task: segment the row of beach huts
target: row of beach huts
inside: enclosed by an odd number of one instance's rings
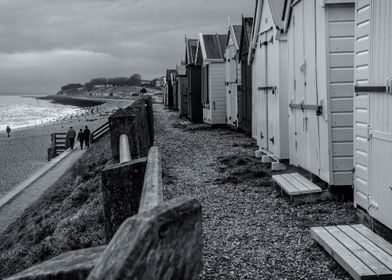
[[[181,117],[186,117],[192,122],[202,122],[212,125],[226,125],[241,130],[257,140],[258,150],[255,155],[272,164],[272,170],[281,171],[272,177],[288,196],[315,197],[345,189],[353,190],[354,204],[363,220],[373,231],[369,232],[359,225],[352,226],[311,228],[313,236],[356,279],[379,277],[392,277],[392,244],[382,242],[373,230],[392,241],[392,218],[392,0],[257,0],[253,17],[243,17],[239,25],[229,24],[227,34],[200,34],[198,38],[185,38],[185,60],[172,70],[167,70],[164,102],[167,107],[178,110]],[[298,172],[283,172],[288,165],[296,167]]]

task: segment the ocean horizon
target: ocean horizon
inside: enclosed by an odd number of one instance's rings
[[[69,116],[75,116],[84,112],[86,110],[76,106],[57,104],[52,103],[48,100],[42,100],[34,98],[36,96],[47,96],[45,95],[23,95],[25,94],[17,95],[1,95],[0,96],[0,131],[4,131],[8,125],[12,129],[16,129],[35,126],[59,120]]]

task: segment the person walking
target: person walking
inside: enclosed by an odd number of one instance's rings
[[[81,128],[77,136],[77,140],[78,140],[80,144],[80,148],[82,151],[83,147],[84,139],[84,134],[82,130]]]
[[[6,128],[6,132],[8,136],[9,138],[10,136],[11,128],[8,126]]]
[[[72,150],[74,147],[75,139],[76,135],[76,131],[72,128],[74,127],[70,127],[67,133],[67,138],[69,142],[69,146]]]
[[[85,144],[86,149],[89,148],[90,140],[90,129],[89,131],[88,126],[85,126],[84,133],[83,131]]]

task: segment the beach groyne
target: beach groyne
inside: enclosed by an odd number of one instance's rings
[[[37,99],[44,100],[49,100],[50,102],[64,105],[68,105],[75,106],[83,108],[90,107],[98,106],[104,104],[105,102],[101,100],[86,99],[70,97],[66,96],[50,95],[42,97],[36,97]]]
[[[120,111],[109,118],[111,137],[111,143],[113,162],[102,171],[102,187],[105,218],[105,230],[108,243],[104,248],[100,247],[68,252],[55,258],[30,268],[8,279],[151,279],[197,279],[202,269],[202,226],[201,205],[197,200],[182,197],[163,202],[161,158],[157,147],[153,146],[154,135],[151,99],[137,101],[128,108]],[[132,160],[122,163],[118,163],[119,135],[126,134],[132,151]],[[126,128],[129,124],[133,129]]]

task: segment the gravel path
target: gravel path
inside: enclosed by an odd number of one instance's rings
[[[165,200],[182,195],[198,198],[203,208],[204,254],[204,269],[200,279],[350,279],[349,275],[321,248],[312,240],[309,231],[310,226],[330,225],[351,223],[355,221],[352,203],[342,202],[321,202],[296,206],[289,205],[273,188],[268,167],[253,157],[255,148],[253,140],[240,133],[226,129],[211,129],[204,125],[192,125],[185,128],[179,125],[177,114],[163,109],[163,105],[155,105],[154,112],[156,120],[157,142],[162,154]]]

